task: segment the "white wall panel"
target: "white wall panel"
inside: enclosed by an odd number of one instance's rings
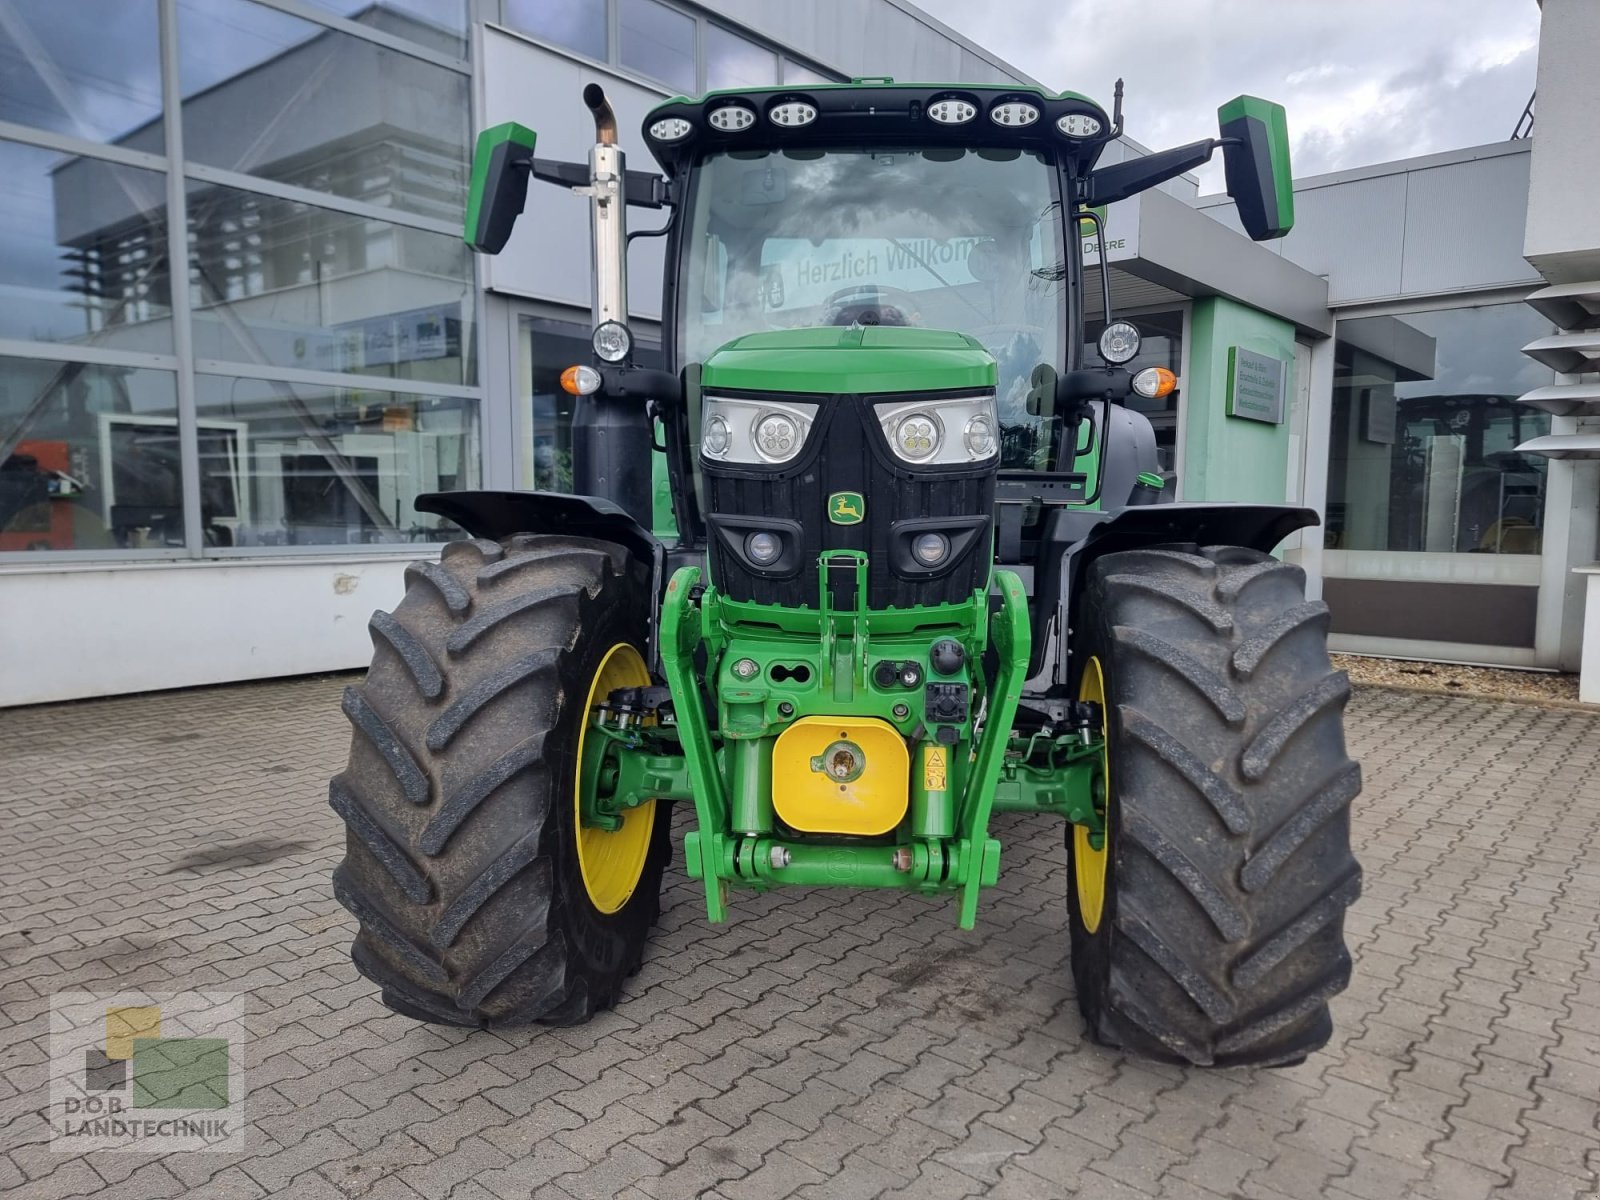
[[[372,652],[366,625],[374,609],[392,609],[403,593],[404,556],[352,560],[330,558],[53,568],[0,575],[0,707],[366,667]],[[419,558],[433,556],[419,547]]]
[[[1295,194],[1296,222],[1293,231],[1279,242],[1264,244],[1308,270],[1328,277],[1330,303],[1336,306],[1535,283],[1540,279],[1522,258],[1521,236],[1528,205],[1529,143],[1524,141],[1482,146],[1298,181]],[[1195,202],[1209,216],[1233,230],[1241,229],[1231,199],[1213,194]]]
[[[1538,283],[1539,277],[1522,257],[1521,237],[1527,210],[1530,154],[1516,153],[1409,172],[1405,217],[1405,246],[1400,290],[1407,295],[1460,290],[1526,282]]]

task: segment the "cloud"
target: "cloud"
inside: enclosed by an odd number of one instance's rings
[[[976,6],[968,0],[916,0],[923,10],[1048,86],[1082,91],[1109,104],[1115,77],[1126,79],[1126,131],[1152,149],[1214,135],[1216,106],[1241,91],[1278,100],[1287,106],[1297,177],[1507,139],[1534,87],[1539,13],[1533,0],[1123,0],[1016,0],[1004,6]],[[1202,173],[1202,191],[1221,188],[1220,166],[1213,164]]]

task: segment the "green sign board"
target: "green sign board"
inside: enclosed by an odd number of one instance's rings
[[[1226,415],[1280,425],[1284,421],[1285,362],[1273,356],[1252,351],[1239,346],[1231,346],[1228,351],[1227,400]]]

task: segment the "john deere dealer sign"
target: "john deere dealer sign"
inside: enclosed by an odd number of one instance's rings
[[[1226,415],[1280,425],[1284,418],[1285,364],[1283,360],[1233,345],[1228,353],[1227,398]]]

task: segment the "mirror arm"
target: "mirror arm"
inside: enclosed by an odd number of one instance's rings
[[[1196,142],[1097,169],[1089,177],[1088,206],[1099,206],[1122,200],[1208,162],[1219,143],[1217,139],[1207,138]]]
[[[624,189],[626,203],[632,206],[660,209],[673,203],[669,181],[663,177],[648,171],[628,169],[625,174]],[[533,158],[531,162],[515,164],[520,168],[530,170],[532,177],[543,182],[566,188],[587,188],[590,183],[589,166],[585,163],[539,158]]]

